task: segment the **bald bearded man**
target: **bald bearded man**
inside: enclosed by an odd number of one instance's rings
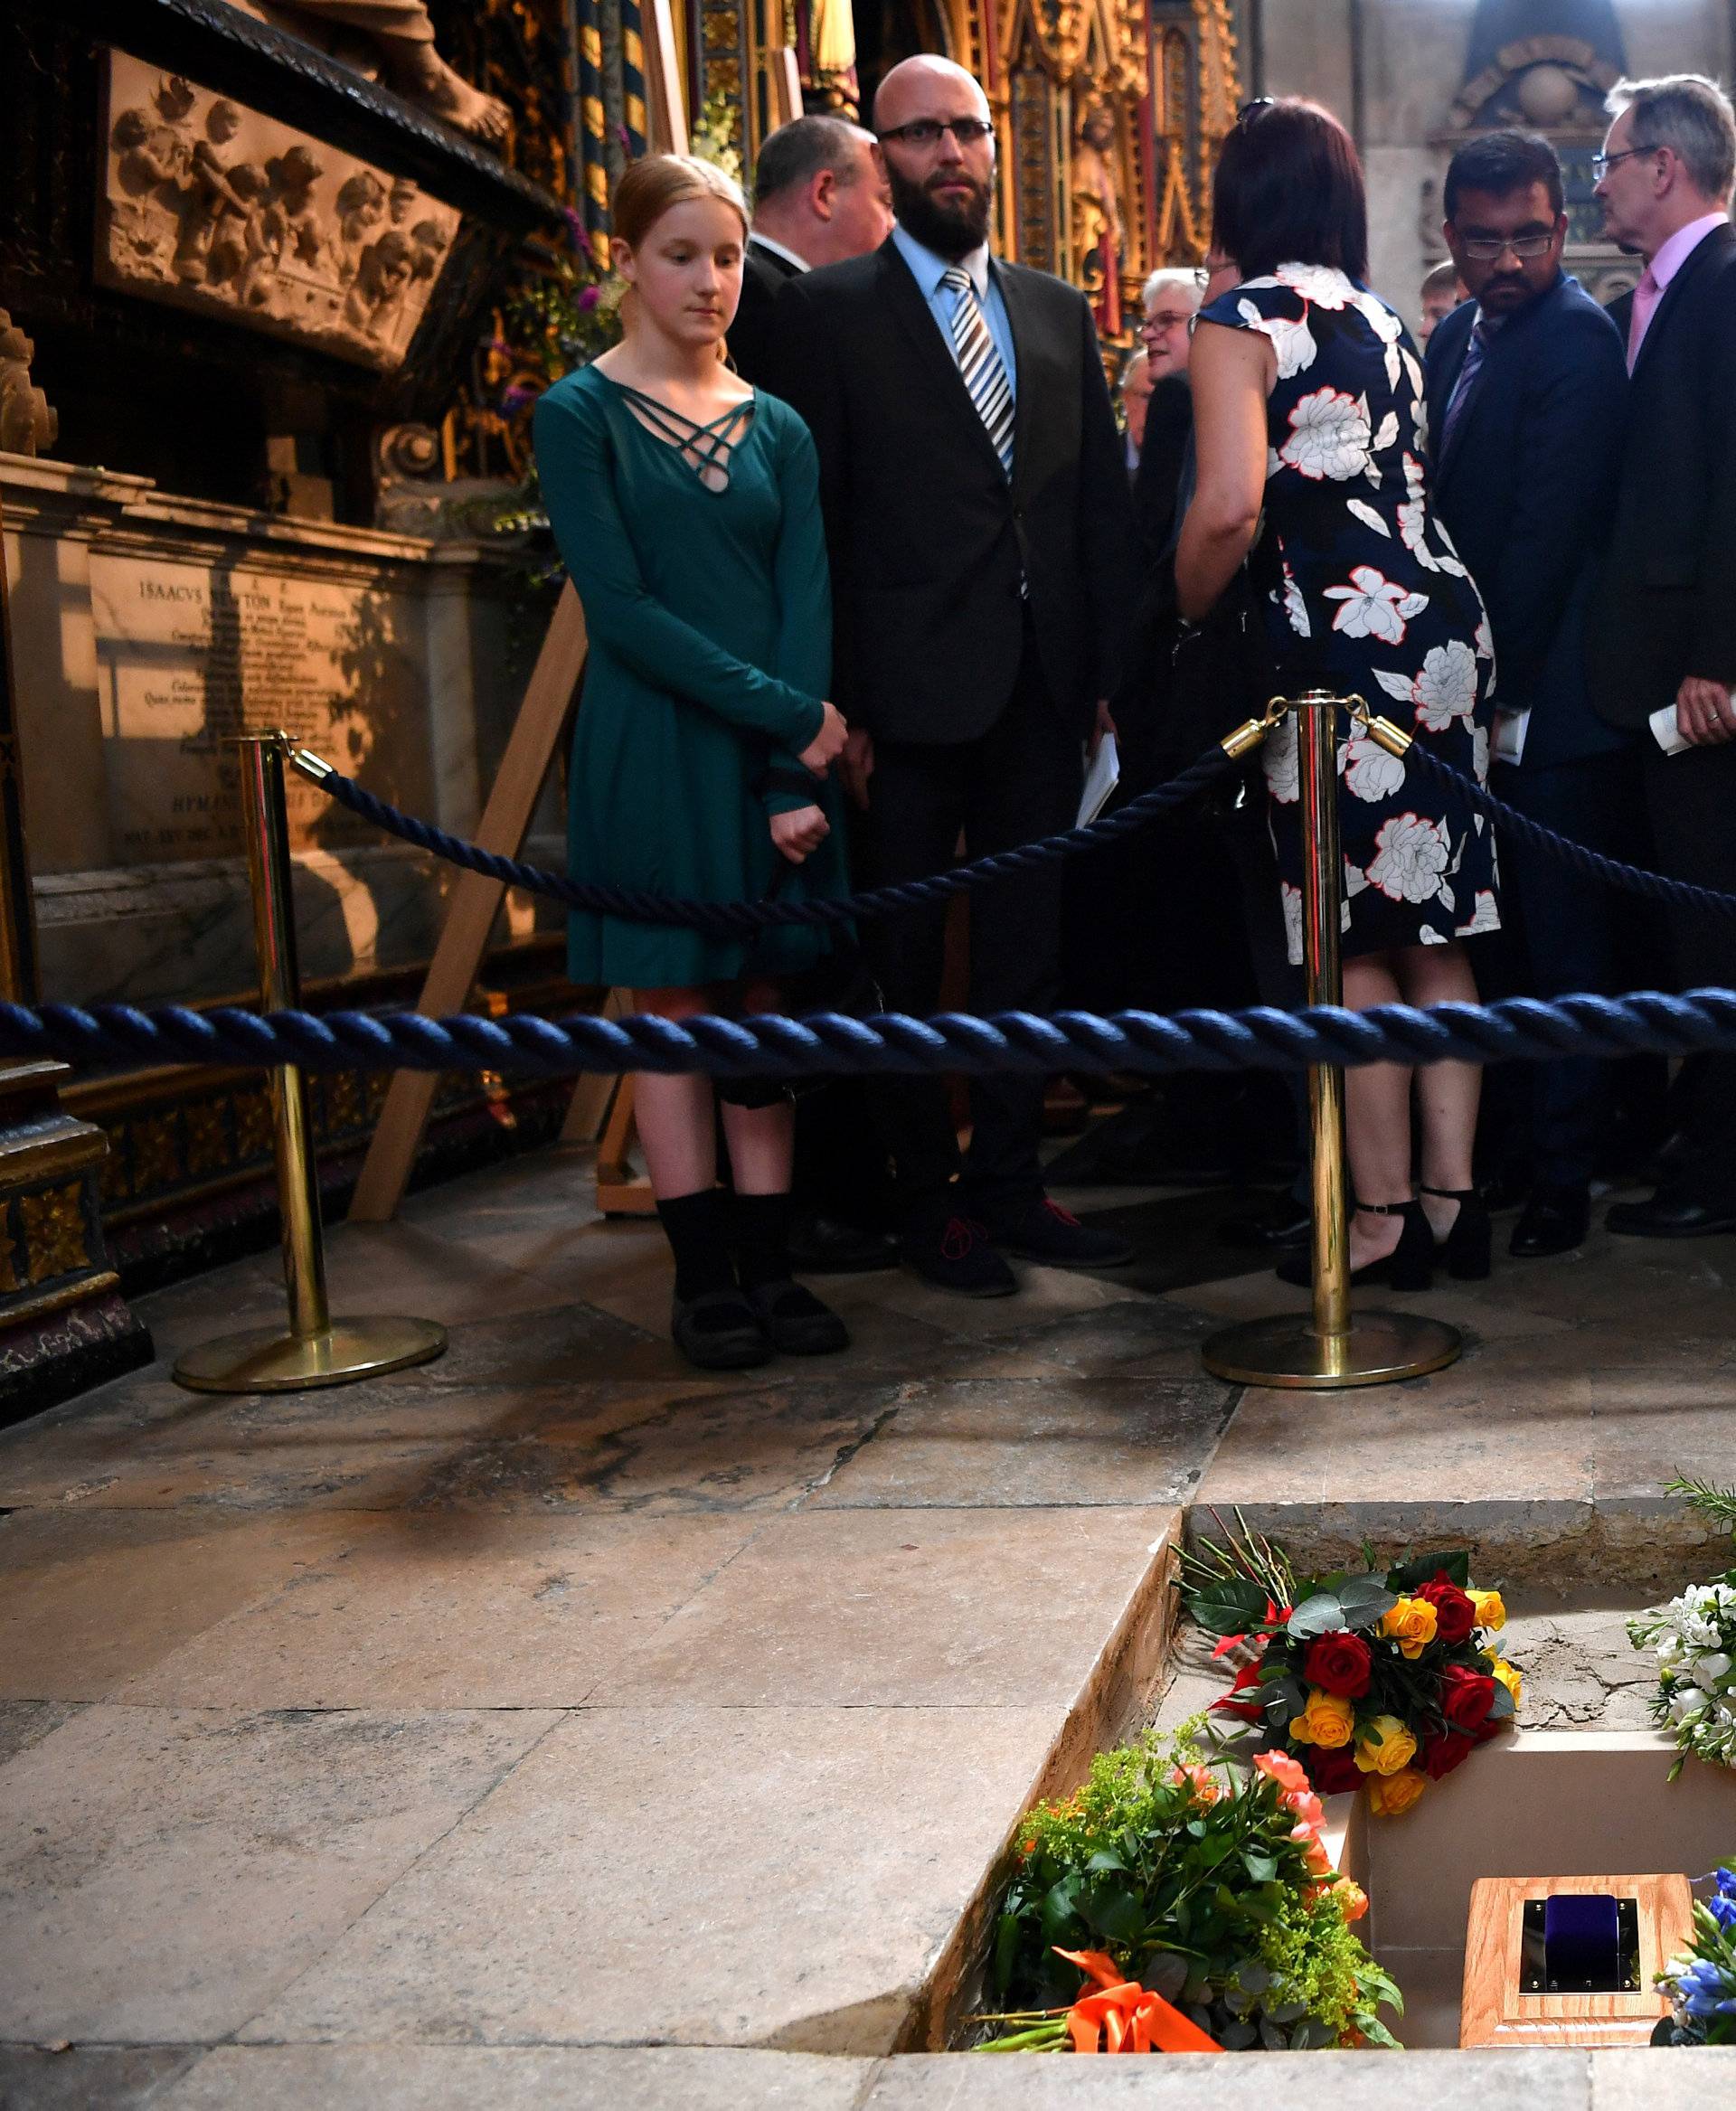
[[[1132,542],[1127,481],[1090,310],[1078,289],[989,253],[995,140],[982,88],[952,61],[922,55],[894,67],[877,94],[873,115],[898,224],[875,253],[791,279],[778,296],[775,388],[804,415],[818,448],[835,606],[835,699],[853,729],[844,772],[862,815],[860,874],[869,885],[907,880],[947,866],[961,833],[975,857],[1071,826],[1079,806],[1084,753],[1112,692]],[[961,1164],[946,1091],[939,1079],[882,1079],[873,1094],[899,1185],[904,1258],[929,1281],[967,1296],[1005,1296],[1018,1287],[1001,1251],[1061,1266],[1116,1266],[1133,1258],[1123,1239],[1079,1223],[1045,1197],[1038,1160],[1043,1080],[1005,1074],[972,1080],[972,1143]],[[1059,883],[1048,872],[995,884],[971,898],[970,1000],[975,1011],[1051,1008],[1058,999]],[[929,1013],[940,994],[944,913],[938,910],[871,921],[863,938],[890,1008]]]

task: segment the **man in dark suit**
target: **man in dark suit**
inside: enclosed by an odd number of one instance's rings
[[[752,228],[746,244],[741,299],[727,341],[731,361],[745,380],[761,383],[771,362],[771,310],[784,282],[812,269],[870,253],[888,237],[892,217],[885,174],[873,135],[840,118],[805,115],[776,129],[764,142],[755,166]]]
[[[884,169],[872,134],[836,117],[804,116],[778,127],[764,141],[755,167],[753,226],[745,248],[741,300],[727,339],[731,363],[749,382],[767,385],[773,364],[773,308],[784,283],[813,268],[870,253],[885,240],[893,221]],[[873,1146],[861,1078],[811,1080],[797,1098],[790,1249],[803,1273],[848,1273],[898,1265],[898,1246],[883,1228],[887,1209],[885,1170]]]
[[[852,724],[844,775],[863,812],[861,877],[870,884],[908,880],[946,867],[961,832],[973,855],[1004,849],[1071,825],[1080,796],[1083,750],[1107,716],[1132,541],[1127,483],[1091,315],[1082,295],[1055,278],[991,258],[987,242],[995,154],[986,100],[976,80],[950,61],[924,55],[898,64],[881,85],[874,114],[899,225],[875,255],[789,280],[779,297],[774,386],[807,419],[818,449],[835,602],[835,699]],[[997,1249],[1056,1264],[1104,1267],[1132,1258],[1125,1241],[1081,1225],[1045,1199],[1038,1157],[1043,1079],[1005,1073],[972,1081],[973,1140],[962,1168],[946,1093],[939,1080],[887,1080],[874,1093],[900,1189],[905,1258],[931,1282],[971,1296],[1005,1295],[1017,1286]],[[1057,993],[1060,886],[1051,871],[976,890],[970,909],[970,997],[975,1011],[1048,1008]],[[870,921],[863,933],[888,1004],[919,1013],[934,1008],[941,986],[945,916],[939,910]]]
[[[1496,736],[1490,788],[1544,825],[1610,853],[1632,854],[1627,830],[1639,795],[1637,743],[1592,712],[1583,674],[1583,617],[1619,466],[1627,378],[1620,335],[1601,308],[1561,266],[1567,225],[1561,172],[1554,149],[1540,137],[1504,130],[1460,147],[1446,174],[1444,235],[1469,298],[1438,324],[1426,350],[1427,392],[1436,509],[1486,600],[1496,655]],[[1494,994],[1608,991],[1615,985],[1615,934],[1609,896],[1529,845],[1509,837],[1500,843],[1504,922]],[[1562,1252],[1584,1240],[1604,1067],[1586,1058],[1519,1067],[1512,1089],[1523,1146],[1516,1170],[1530,1190],[1510,1248],[1520,1258]]]
[[[1689,75],[1618,84],[1596,187],[1609,237],[1646,260],[1639,287],[1610,310],[1627,342],[1630,382],[1625,448],[1609,544],[1586,625],[1591,701],[1609,723],[1640,735],[1646,799],[1658,861],[1671,875],[1722,891],[1736,891],[1736,236],[1727,219],[1736,175],[1736,121],[1729,99],[1710,80]],[[1637,1236],[1675,1237],[1736,1229],[1736,1055],[1696,1057],[1683,1117],[1684,1145],[1674,1171],[1651,1199],[1611,1208],[1609,1228]],[[1736,987],[1736,923],[1704,913],[1672,911],[1677,969],[1684,985]],[[1656,712],[1683,749],[1668,754],[1647,726]]]

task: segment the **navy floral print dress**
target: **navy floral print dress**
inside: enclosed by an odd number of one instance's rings
[[[1267,627],[1283,694],[1310,686],[1357,694],[1461,771],[1486,782],[1495,669],[1492,638],[1481,599],[1424,491],[1424,389],[1420,363],[1398,315],[1341,272],[1316,266],[1288,265],[1228,291],[1202,311],[1201,322],[1261,332],[1276,350],[1277,378],[1269,401],[1264,538],[1272,577]],[[1347,955],[1453,940],[1499,928],[1495,843],[1484,820],[1439,785],[1358,733],[1340,745],[1340,823],[1344,860],[1344,949]],[[1289,719],[1263,749],[1292,963],[1301,961],[1302,869],[1296,732]]]

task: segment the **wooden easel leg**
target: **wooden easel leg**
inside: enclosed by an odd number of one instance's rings
[[[521,849],[585,661],[588,641],[583,610],[571,582],[561,593],[476,837],[482,847],[512,857]],[[395,1217],[417,1155],[439,1079],[432,1073],[395,1072],[349,1209],[351,1221],[384,1222]],[[421,1013],[435,1017],[461,1011],[468,1001],[505,891],[501,883],[467,872],[460,876],[417,1005]]]

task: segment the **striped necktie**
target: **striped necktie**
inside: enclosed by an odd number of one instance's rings
[[[940,282],[956,295],[949,327],[962,379],[1008,477],[1012,472],[1014,418],[1014,398],[1005,364],[995,344],[971,278],[964,267],[956,265],[946,269]]]
[[[1484,321],[1479,317],[1475,324],[1457,382],[1445,413],[1437,457],[1446,453],[1455,431],[1469,402],[1486,357],[1488,334]]]

